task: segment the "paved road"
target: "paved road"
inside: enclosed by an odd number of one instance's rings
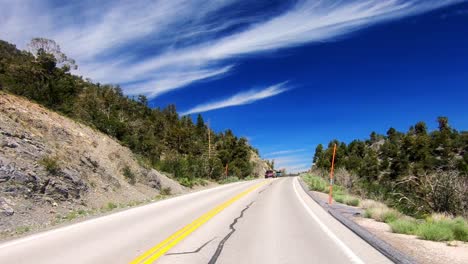
[[[0,263],[151,263],[153,260],[158,263],[266,263],[270,264],[285,263],[392,263],[362,240],[335,220],[307,196],[298,183],[296,178],[280,178],[272,180],[260,180],[231,184],[166,200],[58,229],[2,244],[0,244]]]

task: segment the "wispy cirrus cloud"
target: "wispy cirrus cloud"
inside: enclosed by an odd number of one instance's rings
[[[374,24],[417,14],[463,1],[459,0],[370,0],[326,1],[300,0],[281,5],[281,10],[271,10],[270,1],[248,2],[237,0],[216,1],[192,0],[174,0],[96,1],[88,0],[71,2],[63,1],[59,6],[57,1],[15,0],[0,0],[0,37],[23,47],[33,37],[42,36],[58,41],[66,53],[77,60],[80,66],[79,73],[97,81],[121,84],[127,94],[143,93],[151,97],[190,85],[195,82],[221,76],[232,71],[240,58],[316,42],[324,41],[343,36]],[[252,9],[250,13],[244,11]]]
[[[298,153],[306,151],[306,149],[292,149],[288,150],[284,150],[276,151],[265,154],[265,157],[273,157],[278,155],[282,155],[289,154]]]
[[[287,82],[283,82],[263,89],[257,90],[251,90],[244,92],[239,93],[232,96],[228,98],[199,105],[193,108],[182,113],[182,115],[186,115],[196,113],[200,113],[222,108],[231,107],[235,106],[248,104],[277,95],[286,91],[290,88],[286,87]]]

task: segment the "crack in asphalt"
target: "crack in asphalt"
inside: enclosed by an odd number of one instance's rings
[[[181,252],[169,253],[165,254],[166,256],[173,255],[177,255],[192,254],[200,252],[203,248],[216,238],[215,236],[214,238],[213,238],[206,242],[197,249],[193,251],[187,252]]]
[[[250,208],[250,206],[255,202],[253,201],[249,204],[242,210],[240,215],[236,218],[234,220],[229,226],[231,230],[220,242],[214,254],[208,263],[209,264],[215,264],[223,249],[225,243],[236,230],[234,227],[235,225],[238,221],[240,219],[243,217],[245,211]]]
[[[268,189],[268,187],[272,186],[273,183],[271,183],[264,188],[257,193],[260,194],[266,190]]]

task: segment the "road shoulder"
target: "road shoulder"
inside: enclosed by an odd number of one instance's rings
[[[307,194],[331,215],[371,245],[396,263],[428,263],[432,264],[443,263],[468,263],[468,243],[461,242],[450,246],[446,243],[422,240],[418,239],[414,236],[393,233],[388,225],[374,220],[362,217],[362,209],[355,207],[337,203],[329,206],[327,202],[327,195],[319,192],[309,191],[304,182],[300,180],[301,186]]]

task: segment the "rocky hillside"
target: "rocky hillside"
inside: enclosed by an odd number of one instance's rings
[[[250,158],[250,162],[254,165],[252,173],[254,177],[260,178],[264,177],[266,171],[270,168],[268,164],[258,156],[258,154],[252,151],[251,154]]]
[[[0,233],[4,236],[13,233],[20,227],[48,226],[59,218],[72,212],[102,208],[110,204],[128,204],[154,198],[164,188],[166,193],[170,188],[172,193],[179,193],[185,191],[180,185],[162,174],[139,163],[137,158],[130,151],[111,138],[97,131],[21,98],[0,91]]]

